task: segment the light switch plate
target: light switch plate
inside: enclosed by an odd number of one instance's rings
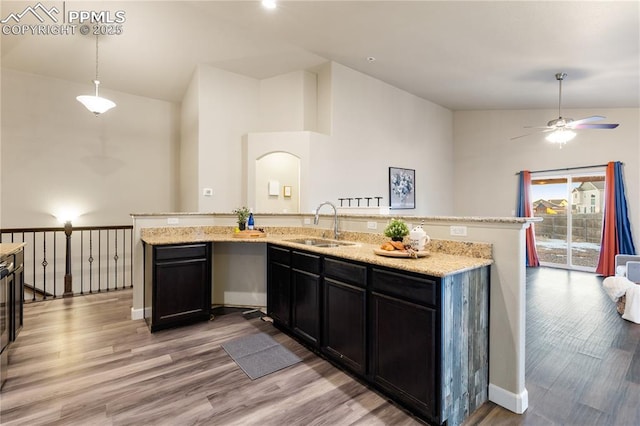
[[[203,188],[203,192],[202,190],[203,196],[211,197],[213,194],[213,189],[211,188]]]
[[[306,225],[310,225],[311,223],[311,219],[309,218],[304,218],[304,224]]]
[[[179,224],[179,218],[167,218],[167,223],[170,225],[175,225]]]
[[[367,228],[370,229],[377,229],[377,222],[373,221],[368,221],[367,224]]]

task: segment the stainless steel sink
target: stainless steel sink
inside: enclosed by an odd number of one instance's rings
[[[302,238],[300,239],[296,239],[286,240],[286,241],[298,244],[324,248],[342,247],[347,246],[352,246],[356,245],[356,243],[325,239],[311,238]]]

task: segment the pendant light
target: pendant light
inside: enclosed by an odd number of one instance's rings
[[[83,95],[75,97],[79,102],[83,104],[86,108],[97,116],[107,111],[116,106],[116,104],[110,100],[99,96],[99,93],[98,93],[100,82],[98,78],[98,57],[98,36],[96,36],[96,69],[95,80],[93,80],[95,87],[95,96]]]

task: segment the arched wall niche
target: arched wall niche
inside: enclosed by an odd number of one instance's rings
[[[299,201],[300,189],[300,158],[288,152],[276,151],[264,155],[257,159],[255,167],[256,171],[255,186],[255,203],[254,208],[256,212],[300,213]]]
[[[244,168],[243,176],[246,180],[243,186],[247,190],[243,197],[246,201],[247,207],[253,208],[255,213],[282,213],[285,208],[288,213],[305,212],[310,211],[309,203],[310,181],[310,156],[312,132],[304,131],[288,132],[250,133],[243,138]],[[278,181],[279,185],[279,196],[268,196],[269,180]],[[291,186],[291,199],[296,194],[296,200],[285,200],[283,191],[285,186]],[[281,164],[287,164],[288,170],[275,171],[273,165],[279,161],[285,161]],[[290,184],[288,180],[294,180],[296,164],[297,166],[297,184]],[[280,182],[275,176],[283,176]]]

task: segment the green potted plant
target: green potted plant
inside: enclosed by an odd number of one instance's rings
[[[245,230],[247,218],[249,217],[249,209],[244,206],[233,210],[232,213],[236,214],[237,215],[237,219],[238,227],[241,231]]]
[[[390,238],[394,241],[402,241],[404,237],[408,235],[410,231],[407,225],[402,220],[398,219],[392,219],[385,229],[384,231],[384,235]]]

